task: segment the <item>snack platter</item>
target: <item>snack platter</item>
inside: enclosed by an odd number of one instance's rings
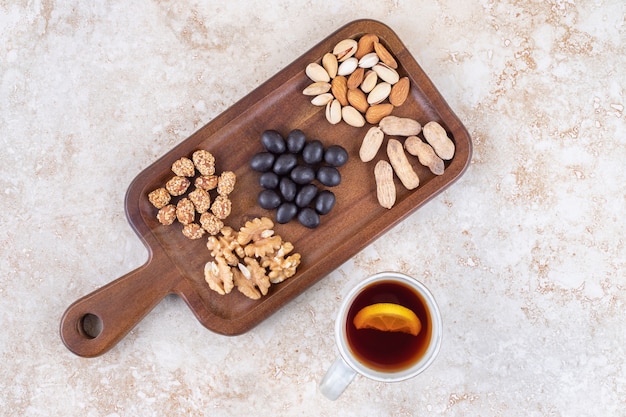
[[[168,294],[177,294],[185,301],[198,320],[209,330],[226,335],[237,335],[249,330],[331,272],[457,180],[468,168],[472,150],[471,140],[467,131],[401,41],[389,27],[374,20],[357,20],[340,28],[141,172],[130,185],[126,194],[125,207],[128,221],[149,251],[149,259],[144,265],[74,302],[63,315],[60,326],[61,337],[67,348],[79,356],[92,357],[106,352],[120,340]],[[259,174],[250,168],[250,158],[263,149],[260,139],[262,131],[275,129],[285,136],[293,129],[301,129],[308,138],[321,140],[325,145],[341,145],[348,151],[349,161],[339,169],[343,180],[333,190],[337,203],[328,215],[322,216],[320,225],[312,230],[294,221],[273,228],[301,254],[301,262],[294,276],[270,288],[269,293],[258,300],[252,300],[235,290],[223,296],[210,289],[204,279],[204,265],[212,258],[206,246],[206,238],[191,240],[182,235],[180,223],[164,227],[156,218],[156,211],[147,198],[148,193],[161,186],[172,176],[171,164],[182,156],[190,157],[197,149],[209,150],[215,157],[217,171],[234,171],[238,181],[231,195],[232,211],[224,223],[237,230],[247,221],[259,217],[274,218],[275,212],[262,209],[257,202]],[[395,177],[397,196],[395,205],[390,209],[382,208],[377,201],[374,168],[377,160],[386,157],[384,144],[374,160],[366,163],[359,159],[359,147],[371,124],[356,128],[342,122],[333,126],[326,120],[324,107],[315,107],[302,92],[311,82],[304,72],[310,62],[317,62],[340,41],[347,38],[356,39],[367,33],[374,33],[398,61],[398,74],[410,78],[410,90],[406,103],[394,110],[394,116],[414,118],[424,123],[433,120],[444,126],[456,149],[454,157],[446,163],[445,172],[437,177],[412,156],[410,160],[421,181],[418,188],[407,191]],[[97,317],[101,325],[96,335],[84,329],[85,317]]]

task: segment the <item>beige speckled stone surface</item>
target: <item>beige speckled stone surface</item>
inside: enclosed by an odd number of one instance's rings
[[[626,260],[624,216],[626,212],[626,97],[626,7],[622,0],[564,1],[324,1],[290,2],[275,0],[96,2],[0,1],[0,190],[4,212],[0,217],[0,361],[0,408],[9,416],[226,416],[249,415],[302,416],[625,416],[626,410]],[[200,325],[180,298],[168,296],[117,346],[101,357],[83,360],[62,345],[58,332],[60,315],[75,300],[146,262],[147,252],[126,222],[123,202],[126,188],[139,172],[341,25],[362,17],[380,20],[394,29],[469,130],[475,146],[471,166],[460,181],[254,329],[238,337],[218,336]],[[332,333],[334,314],[345,291],[362,276],[389,269],[407,272],[430,287],[441,307],[445,329],[441,355],[425,374],[406,382],[387,385],[358,377],[336,403],[323,398],[316,386],[336,354]]]

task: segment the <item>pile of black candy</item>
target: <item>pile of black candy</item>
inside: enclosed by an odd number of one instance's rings
[[[296,129],[290,132],[285,140],[279,132],[267,129],[260,137],[266,151],[255,154],[250,162],[251,169],[262,173],[259,178],[259,183],[263,190],[259,193],[257,201],[262,208],[270,210],[276,209],[276,222],[283,224],[295,218],[305,227],[314,228],[320,224],[320,215],[328,214],[335,205],[336,198],[333,192],[327,189],[319,189],[314,180],[327,187],[334,187],[341,183],[341,175],[338,169],[348,161],[348,152],[338,144],[325,148],[320,140],[308,140],[302,130]]]

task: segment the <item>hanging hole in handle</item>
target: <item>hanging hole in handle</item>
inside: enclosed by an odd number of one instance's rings
[[[89,339],[94,339],[100,335],[103,329],[103,323],[100,317],[94,314],[86,313],[80,320],[78,326],[79,333],[85,337]]]

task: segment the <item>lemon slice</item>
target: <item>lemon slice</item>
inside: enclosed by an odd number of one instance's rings
[[[373,329],[390,332],[402,332],[417,336],[421,329],[421,322],[415,313],[411,310],[401,305],[390,303],[377,303],[362,308],[353,319],[353,323],[357,329]]]

